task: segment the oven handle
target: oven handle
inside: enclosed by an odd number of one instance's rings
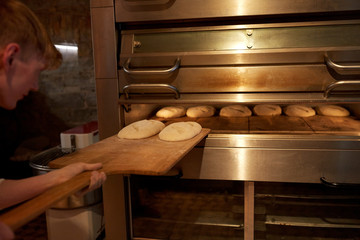
[[[329,182],[325,177],[321,177],[320,180],[323,185],[334,188],[360,188],[360,184],[346,183]]]
[[[133,89],[133,90],[140,89],[165,89],[170,90],[170,92],[174,93],[175,99],[179,99],[180,97],[180,93],[177,89],[177,88],[168,84],[130,84],[123,87],[123,91],[126,99],[129,99],[130,90]]]
[[[349,85],[360,85],[360,80],[341,80],[343,81],[338,81],[334,82],[327,86],[327,87],[324,92],[324,98],[328,98],[332,90],[338,87]]]
[[[323,57],[325,58],[325,62],[328,67],[332,69],[339,74],[343,75],[360,74],[360,66],[358,65],[341,65],[334,62],[326,55]]]
[[[174,72],[178,69],[179,69],[181,60],[180,58],[177,58],[173,66],[167,69],[161,69],[163,70],[155,69],[149,69],[151,68],[144,70],[136,70],[130,69],[130,66],[131,58],[128,58],[125,63],[124,62],[123,68],[125,72],[131,75],[165,75],[170,74]]]

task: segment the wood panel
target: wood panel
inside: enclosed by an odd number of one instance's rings
[[[352,117],[332,117],[316,115],[316,116],[305,118],[304,119],[307,123],[315,132],[322,133],[337,133],[335,132],[344,133],[348,132],[352,133],[355,133],[360,131],[360,121]]]
[[[200,134],[191,139],[184,141],[170,142],[161,140],[157,135],[144,139],[132,140],[124,139],[120,139],[115,135],[70,154],[52,161],[49,165],[51,167],[59,168],[75,162],[83,162],[94,163],[99,162],[103,163],[103,170],[108,174],[132,174],[155,175],[163,175],[168,171],[183,157],[198,143],[210,132],[211,129],[203,128]]]
[[[311,127],[305,122],[303,118],[297,117],[292,117],[286,116],[280,115],[282,116],[274,116],[268,117],[258,116],[254,116],[250,118],[250,132],[253,133],[261,132],[262,133],[309,133],[313,132]]]

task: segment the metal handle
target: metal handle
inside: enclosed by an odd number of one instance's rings
[[[174,93],[176,99],[180,98],[180,94],[176,87],[166,84],[130,84],[123,87],[123,91],[126,99],[129,99],[129,94],[130,90],[142,89],[153,89],[151,90],[158,89],[164,89],[168,90],[173,93]]]
[[[179,58],[176,59],[175,64],[171,67],[167,69],[161,69],[163,70],[155,69],[137,70],[130,69],[130,66],[131,58],[127,59],[127,60],[123,66],[124,71],[129,74],[134,75],[161,75],[170,74],[177,70],[180,66],[181,59]]]
[[[337,81],[327,86],[327,88],[325,90],[324,94],[324,98],[328,98],[328,95],[329,97],[331,91],[336,88],[339,87],[349,85],[360,85],[360,80],[345,80],[341,81]]]
[[[321,177],[320,179],[321,183],[325,185],[326,186],[336,188],[360,188],[360,184],[346,183],[329,182],[325,177]]]
[[[360,65],[341,65],[334,62],[333,62],[326,54],[324,58],[327,66],[332,69],[336,72],[342,75],[360,74]]]

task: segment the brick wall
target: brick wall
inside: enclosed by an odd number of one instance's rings
[[[89,0],[80,0],[76,1],[70,0],[49,0],[45,1],[35,0],[22,0],[25,4],[35,12],[47,29],[54,43],[64,45],[73,45],[78,47],[78,53],[71,52],[63,53],[64,62],[60,68],[54,71],[49,71],[42,73],[39,83],[40,88],[39,90],[40,94],[44,95],[46,103],[52,114],[56,116],[70,127],[76,126],[97,119],[97,115],[95,85],[92,51],[90,11],[90,4]]]

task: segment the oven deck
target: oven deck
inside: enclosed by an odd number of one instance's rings
[[[192,151],[178,164],[178,168],[189,169],[191,173],[184,172],[184,178],[224,180],[308,183],[323,183],[331,185],[347,185],[360,183],[360,177],[358,173],[360,166],[360,122],[354,117],[328,117],[319,115],[306,118],[282,116],[266,117],[254,116],[243,118],[229,118],[217,116],[206,118],[190,118],[186,117],[167,120],[156,118],[168,124],[179,121],[196,121],[206,128],[212,129],[203,145]]]
[[[244,219],[249,214],[243,204],[245,197],[243,182],[255,182],[254,203],[254,231],[255,239],[318,239],[322,240],[337,239],[351,239],[359,235],[360,223],[358,218],[359,208],[359,188],[360,178],[358,172],[360,168],[360,121],[355,117],[335,117],[315,116],[306,118],[290,117],[282,115],[274,117],[253,116],[244,118],[229,118],[217,116],[206,118],[188,118],[164,119],[152,117],[167,124],[180,121],[196,121],[206,128],[212,129],[207,138],[182,159],[166,177],[128,176],[131,187],[133,209],[132,228],[133,239],[186,239],[242,239],[245,229]],[[177,171],[181,171],[182,177],[178,178]]]
[[[234,118],[215,116],[207,118],[191,118],[185,117],[173,119],[164,119],[155,117],[151,119],[161,120],[167,124],[180,121],[196,121],[204,128],[208,128],[212,130],[212,133],[250,134],[254,133],[269,134],[320,134],[360,136],[360,121],[353,117],[332,117],[316,115],[316,116],[304,118],[284,116],[263,117],[259,116],[243,117]]]

